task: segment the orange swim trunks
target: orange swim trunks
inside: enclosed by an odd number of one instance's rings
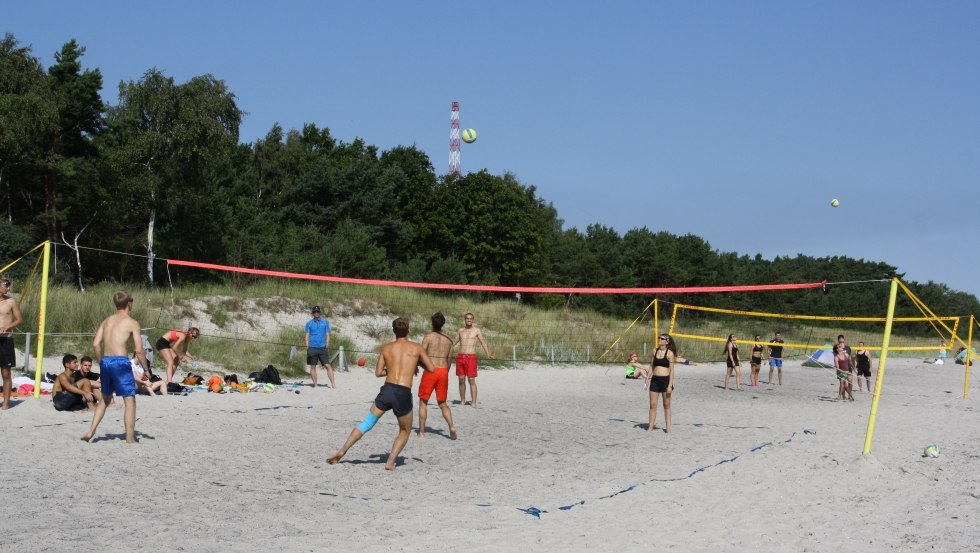
[[[424,371],[419,386],[418,397],[422,400],[427,402],[430,398],[433,390],[435,390],[437,401],[441,403],[446,401],[448,396],[448,368],[436,367],[434,372]]]
[[[475,354],[458,354],[456,362],[456,376],[477,377],[477,358]]]

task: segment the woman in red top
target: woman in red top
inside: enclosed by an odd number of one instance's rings
[[[199,329],[195,327],[191,327],[186,330],[171,330],[158,339],[155,345],[156,349],[163,358],[167,365],[166,370],[167,375],[165,380],[168,384],[172,382],[175,371],[182,358],[195,359],[197,358],[188,352],[188,348],[190,341],[199,337]],[[179,347],[180,354],[177,353]]]

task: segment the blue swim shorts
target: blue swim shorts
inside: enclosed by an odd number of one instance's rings
[[[102,384],[101,391],[102,395],[107,399],[115,395],[122,397],[136,396],[136,386],[131,363],[128,357],[124,356],[105,356],[100,360],[101,372],[101,380]]]

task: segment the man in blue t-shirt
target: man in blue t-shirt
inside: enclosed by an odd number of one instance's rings
[[[312,387],[317,388],[317,363],[322,364],[326,370],[331,389],[336,388],[333,369],[329,361],[330,325],[328,321],[321,318],[321,310],[320,306],[313,306],[312,311],[312,319],[305,324],[305,339],[307,350],[307,362],[309,366],[312,383]]]

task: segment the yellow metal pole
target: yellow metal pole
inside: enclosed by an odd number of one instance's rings
[[[971,314],[970,323],[970,327],[968,331],[968,340],[965,359],[964,395],[963,396],[964,400],[968,399],[969,382],[972,348],[972,339],[975,320],[975,316]],[[955,363],[955,353],[953,359]]]
[[[48,286],[48,277],[50,262],[50,241],[44,241],[40,302],[38,317],[38,329],[34,394],[34,398],[39,398],[41,390],[40,386],[43,372],[44,344],[46,312],[46,301]]]
[[[654,335],[652,341],[653,344],[657,344],[657,338],[659,335],[659,318],[658,299],[655,298],[653,302],[654,326]]]
[[[674,334],[674,330],[676,323],[676,316],[678,308],[678,304],[675,303],[672,311],[671,320],[668,331],[668,334],[672,335]]]
[[[893,322],[898,286],[898,278],[893,278],[890,290],[888,308],[883,339],[881,349],[881,354],[877,371],[876,376],[875,388],[872,399],[871,406],[863,452],[864,456],[870,453],[877,413],[881,389],[884,377]]]

